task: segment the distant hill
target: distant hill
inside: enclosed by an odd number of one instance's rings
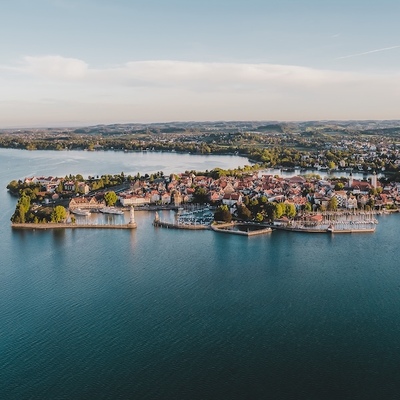
[[[277,124],[270,124],[268,125],[263,125],[256,128],[255,131],[260,132],[269,132],[273,131],[274,132],[283,133],[283,129],[282,129],[281,125]]]

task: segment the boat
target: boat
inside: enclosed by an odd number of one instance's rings
[[[76,215],[84,216],[88,216],[90,215],[90,211],[89,210],[85,210],[78,208],[70,211],[72,212],[72,213]]]
[[[334,231],[334,227],[332,224],[328,226],[327,231],[331,233],[335,232]]]
[[[103,207],[103,208],[99,210],[101,212],[105,214],[111,214],[120,215],[124,215],[124,212],[121,210],[116,209],[118,208],[112,207]]]

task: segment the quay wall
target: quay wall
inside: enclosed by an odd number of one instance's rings
[[[38,229],[38,230],[57,229],[137,229],[137,224],[122,224],[118,225],[102,224],[95,225],[95,224],[58,223],[37,223],[39,224],[31,223],[12,223],[11,225],[13,229],[29,229],[33,230]]]
[[[194,225],[178,224],[170,223],[159,221],[154,221],[153,224],[154,226],[167,228],[176,229],[198,230],[208,230],[210,226],[202,225]]]
[[[272,230],[270,227],[266,227],[266,228],[253,231],[237,231],[226,229],[225,228],[233,227],[239,224],[235,223],[227,223],[225,224],[221,224],[211,225],[211,229],[214,231],[224,233],[240,235],[245,236],[254,236],[272,232]]]

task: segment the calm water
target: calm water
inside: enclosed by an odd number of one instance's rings
[[[244,165],[244,159],[157,154],[24,152],[0,150],[1,241],[0,288],[0,399],[343,399],[397,399],[400,391],[400,268],[398,246],[400,215],[382,216],[375,234],[341,235],[312,235],[282,232],[251,238],[205,231],[189,232],[152,228],[153,213],[137,212],[138,229],[134,231],[69,230],[63,231],[11,231],[8,221],[16,202],[3,188],[11,179],[37,174],[145,173],[160,170],[165,172]]]

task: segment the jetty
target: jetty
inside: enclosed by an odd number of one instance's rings
[[[209,229],[209,225],[204,225],[200,224],[194,225],[175,223],[171,223],[158,220],[159,221],[154,220],[153,222],[153,226],[173,229],[177,229],[198,230],[207,230]]]
[[[11,226],[14,229],[46,230],[49,229],[136,229],[138,225],[129,223],[125,224],[90,224],[68,223],[12,223]]]
[[[200,224],[193,223],[195,224],[191,224],[181,223],[179,219],[174,223],[161,221],[158,212],[155,212],[155,217],[153,221],[153,226],[158,227],[162,227],[170,229],[177,229],[198,230],[207,230],[209,229],[209,225],[203,224],[198,223]]]
[[[267,226],[263,226],[259,224],[244,223],[234,222],[230,222],[232,223],[213,224],[209,227],[214,231],[217,232],[247,236],[253,236],[260,235],[272,232],[272,228]]]
[[[99,224],[68,222],[54,223],[50,222],[46,223],[12,223],[11,226],[14,229],[46,230],[51,229],[128,229],[132,230],[137,228],[137,224],[135,220],[134,209],[132,206],[130,209],[130,219],[128,223],[118,224]]]

